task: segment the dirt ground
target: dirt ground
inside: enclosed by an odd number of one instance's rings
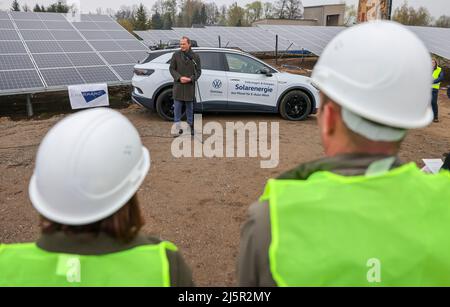
[[[150,149],[152,162],[150,173],[140,189],[139,194],[146,222],[143,233],[157,236],[176,243],[193,269],[196,284],[202,286],[231,286],[236,284],[235,268],[238,251],[240,226],[245,220],[248,206],[259,197],[268,178],[273,177],[303,162],[315,159],[323,155],[316,122],[314,116],[303,122],[286,122],[275,115],[205,115],[203,121],[219,121],[223,125],[228,121],[278,121],[280,125],[280,163],[276,169],[260,169],[260,158],[173,158],[170,150],[173,139],[169,136],[171,123],[162,121],[158,116],[134,105],[118,110],[129,118],[137,128],[146,147]],[[35,241],[39,235],[38,218],[28,199],[27,186],[34,167],[36,150],[43,137],[52,126],[66,115],[55,115],[30,119],[13,120],[7,116],[0,119],[0,239],[4,243]],[[440,96],[441,122],[424,129],[412,131],[403,145],[400,156],[405,161],[414,161],[422,165],[421,158],[441,158],[444,152],[450,152],[450,101],[442,92]]]

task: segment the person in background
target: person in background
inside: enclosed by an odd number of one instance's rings
[[[190,126],[191,134],[194,135],[194,112],[195,90],[195,82],[201,77],[201,65],[199,56],[191,50],[191,40],[187,37],[182,37],[180,40],[180,50],[175,52],[172,57],[170,64],[170,72],[174,80],[173,90],[174,108],[174,120],[178,132],[178,136],[184,133],[181,127],[182,108],[185,106],[188,126]]]
[[[438,66],[437,60],[433,58],[432,62],[433,70],[433,75],[432,73],[433,78],[432,91],[432,101],[431,103],[433,111],[434,117],[434,122],[437,123],[439,122],[438,111],[438,99],[440,87],[440,85],[444,78],[444,74],[442,68]]]
[[[395,22],[380,22],[363,23],[343,31],[332,40],[322,54],[312,73],[312,81],[321,91],[321,103],[317,119],[326,158],[303,164],[275,179],[270,179],[259,201],[250,207],[248,220],[242,228],[238,270],[239,285],[247,287],[256,286],[450,286],[450,212],[449,208],[450,190],[450,172],[442,172],[436,175],[425,175],[414,163],[404,164],[398,159],[399,148],[408,130],[428,126],[434,120],[430,104],[430,56],[424,44],[408,29]],[[383,55],[386,48],[394,52]]]
[[[38,149],[35,168],[29,186],[29,193],[32,205],[40,214],[41,237],[34,243],[0,244],[0,286],[193,286],[191,271],[186,264],[176,246],[169,242],[139,234],[144,224],[137,195],[137,191],[143,182],[150,167],[150,154],[142,144],[137,130],[123,115],[110,109],[100,108],[80,112],[65,118],[48,132]]]

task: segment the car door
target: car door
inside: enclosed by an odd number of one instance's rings
[[[234,53],[225,53],[225,63],[227,67],[228,91],[228,109],[239,111],[273,111],[276,107],[277,102],[276,100],[278,88],[278,80],[276,75],[276,71],[263,63],[251,57],[242,54]],[[265,68],[272,74],[271,76],[261,73]]]
[[[216,110],[227,110],[228,83],[226,74],[223,54],[222,52],[206,51],[198,51],[197,53],[200,59],[201,67],[202,71],[201,76],[198,81],[198,86],[196,90],[196,94],[197,102],[196,109],[207,111]]]

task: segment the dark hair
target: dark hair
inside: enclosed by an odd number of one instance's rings
[[[87,233],[97,237],[101,233],[107,234],[113,238],[125,243],[132,241],[137,235],[144,224],[144,218],[143,220],[136,193],[124,206],[112,215],[97,222],[86,225],[77,226],[65,225],[51,221],[41,215],[40,227],[43,234],[52,234],[58,232],[62,232],[68,235]]]

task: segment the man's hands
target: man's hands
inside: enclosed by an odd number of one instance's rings
[[[191,78],[187,77],[181,77],[180,80],[180,82],[184,84],[189,83],[193,82],[192,81]]]

